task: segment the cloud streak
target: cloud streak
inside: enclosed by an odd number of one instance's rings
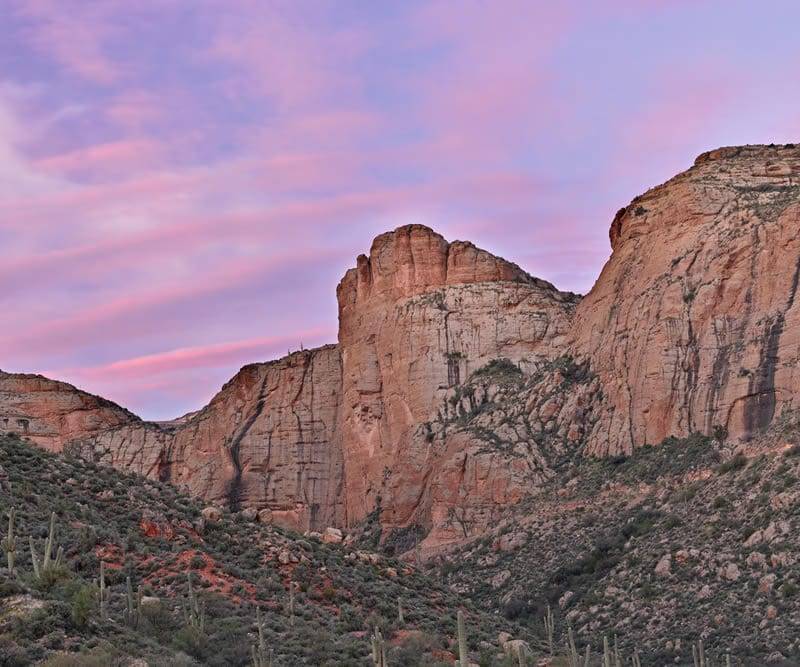
[[[366,3],[257,2],[253,0],[88,3],[77,0],[14,0],[0,5],[4,37],[0,45],[0,179],[0,368],[52,372],[121,401],[145,416],[166,417],[197,408],[242,362],[283,352],[289,341],[307,337],[306,345],[335,339],[335,283],[378,232],[412,221],[430,224],[450,238],[468,238],[568,290],[587,291],[608,254],[607,229],[614,212],[630,198],[689,164],[697,153],[725,143],[797,141],[799,92],[794,83],[800,49],[790,30],[800,17],[796,3],[778,0],[767,14],[746,1],[525,3],[446,2]]]

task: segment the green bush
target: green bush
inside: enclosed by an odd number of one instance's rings
[[[723,463],[716,469],[719,474],[726,474],[740,470],[747,466],[748,460],[744,454],[738,452],[734,457]]]
[[[71,600],[71,617],[75,627],[81,629],[85,628],[90,618],[95,615],[97,608],[97,600],[98,590],[92,585],[81,585],[73,594]]]

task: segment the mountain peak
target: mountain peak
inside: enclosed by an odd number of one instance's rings
[[[472,243],[460,241],[448,242],[441,234],[422,224],[409,224],[379,235],[372,241],[369,255],[358,255],[356,268],[348,270],[337,288],[340,308],[375,295],[409,296],[447,285],[500,281],[533,282],[533,278],[518,266],[477,247]]]

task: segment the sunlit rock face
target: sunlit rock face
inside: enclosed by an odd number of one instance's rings
[[[800,386],[800,302],[796,299],[800,266],[800,148],[758,146],[720,149],[700,156],[692,168],[642,195],[618,213],[611,227],[612,254],[591,292],[579,303],[571,336],[571,348],[588,359],[603,383],[606,406],[588,441],[589,451],[600,455],[621,452],[643,444],[660,442],[665,436],[724,429],[732,436],[745,438],[764,429],[785,406],[795,404]]]
[[[448,243],[439,235],[423,226],[408,226],[377,237],[368,256],[359,257],[357,267],[348,271],[338,288],[340,329],[339,342],[342,355],[342,440],[345,477],[344,499],[347,523],[354,524],[380,506],[382,522],[389,527],[413,524],[427,534],[437,522],[436,512],[446,516],[468,496],[471,506],[501,505],[518,500],[529,480],[526,474],[516,474],[517,458],[499,451],[478,453],[483,443],[463,433],[446,438],[432,430],[454,389],[464,384],[473,372],[502,357],[531,372],[563,346],[577,297],[559,292],[546,282],[532,278],[516,266],[463,242]]]
[[[515,265],[464,242],[449,242],[426,226],[410,225],[379,236],[338,285],[339,344],[295,353],[276,361],[245,366],[201,411],[171,423],[147,423],[109,402],[40,376],[0,374],[0,428],[24,434],[46,449],[70,451],[179,485],[213,503],[261,509],[276,522],[299,530],[355,526],[368,517],[379,519],[384,541],[400,552],[421,543],[428,552],[482,533],[510,507],[531,494],[560,464],[582,452],[605,456],[696,431],[745,439],[766,428],[799,391],[800,319],[796,297],[800,267],[800,149],[789,147],[725,148],[700,156],[692,168],[639,197],[618,213],[611,226],[612,254],[592,290],[583,299],[530,276]]]

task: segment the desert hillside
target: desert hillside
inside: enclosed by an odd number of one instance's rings
[[[255,513],[214,512],[165,484],[74,458],[46,453],[18,438],[0,436],[0,511],[4,520],[3,567],[0,571],[0,665],[105,666],[274,665],[365,665],[371,661],[373,632],[379,628],[390,664],[407,666],[451,662],[456,651],[456,613],[463,612],[470,654],[488,664],[500,663],[515,645],[506,648],[498,641],[532,635],[512,621],[482,611],[417,568],[343,541],[338,531],[301,536],[259,521]],[[8,539],[8,515],[13,509],[13,529]],[[55,535],[48,546],[51,516]],[[7,569],[9,553],[13,558],[13,573]]]

